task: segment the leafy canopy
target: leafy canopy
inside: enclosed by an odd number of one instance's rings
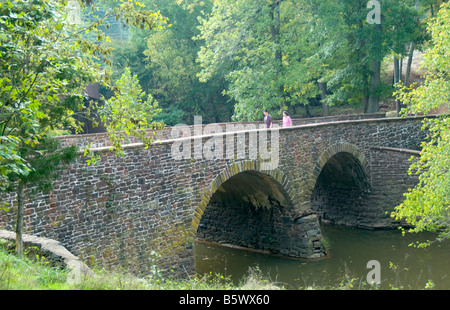
[[[73,22],[73,18],[68,18],[67,2],[56,0],[8,0],[0,2],[0,185],[1,190],[9,186],[9,175],[26,177],[33,169],[31,161],[22,154],[30,154],[21,150],[39,146],[52,130],[72,127],[77,131],[81,131],[81,124],[72,116],[81,115],[88,119],[93,119],[98,108],[91,103],[85,108],[86,95],[84,90],[89,83],[97,83],[113,88],[108,58],[111,54],[111,49],[103,45],[108,39],[99,27],[105,23],[106,16],[113,16],[120,21],[147,29],[161,28],[166,22],[159,12],[146,11],[138,1],[121,1],[120,5],[106,12],[104,17],[97,17],[88,22]],[[134,123],[130,115],[124,115],[120,121],[138,127],[143,125]],[[118,128],[109,127],[110,133],[114,135]],[[88,4],[92,1],[79,1]],[[130,103],[125,100],[124,105]],[[39,150],[45,154],[45,150]]]
[[[146,129],[151,126],[158,129],[164,126],[161,124],[152,122],[153,118],[162,111],[158,108],[158,104],[149,93],[145,99],[146,94],[142,90],[136,75],[132,76],[129,68],[125,68],[123,75],[117,82],[117,87],[121,90],[116,95],[107,100],[104,106],[100,109],[101,121],[108,124],[107,128],[110,139],[113,146],[118,152],[122,153],[122,142],[130,136],[139,137],[147,147],[152,141],[151,135],[148,137]]]
[[[397,219],[403,219],[414,226],[409,232],[433,231],[438,233],[438,240],[450,238],[450,118],[445,115],[440,117],[425,121],[423,130],[428,130],[428,141],[422,144],[421,156],[411,165],[410,173],[415,173],[419,175],[419,182],[417,186],[405,194],[406,200],[396,208],[392,215]],[[437,109],[450,109],[450,12],[449,3],[443,3],[436,17],[429,20],[429,32],[432,37],[428,51],[424,55],[424,64],[428,71],[424,84],[415,89],[413,85],[409,88],[403,87],[397,92],[397,97],[409,106],[403,113],[427,114]],[[430,242],[419,244],[419,246],[426,246]]]

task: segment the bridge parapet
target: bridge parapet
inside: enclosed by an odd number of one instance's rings
[[[62,146],[67,146],[76,145],[81,148],[89,146],[95,148],[111,146],[110,141],[106,132],[101,133],[74,135],[66,135],[58,137],[62,144]],[[325,117],[303,118],[297,118],[293,119],[293,126],[339,121],[348,120],[373,119],[384,118],[386,113],[374,113],[372,114],[359,114],[341,115]],[[153,136],[155,140],[163,141],[173,139],[173,126],[167,126],[162,130],[147,130],[148,136]],[[264,122],[261,121],[257,121],[253,122],[238,122],[216,123],[214,125],[220,126],[223,132],[226,132],[226,126],[231,127],[241,125],[254,125],[256,127]],[[123,145],[139,143],[141,142],[136,138],[130,137],[129,140],[123,141]],[[203,134],[205,127],[212,124],[204,124],[200,123],[201,128],[199,133]],[[195,125],[186,125],[193,134]],[[282,122],[281,120],[275,120],[274,123],[281,126]]]

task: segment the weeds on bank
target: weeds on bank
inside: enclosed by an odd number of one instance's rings
[[[138,278],[121,271],[113,272],[102,269],[94,269],[95,275],[94,277],[87,276],[83,277],[79,283],[73,284],[67,284],[68,270],[61,268],[52,266],[47,259],[34,253],[34,251],[27,249],[22,258],[17,257],[13,252],[10,247],[0,243],[0,290],[229,290],[252,289],[280,289],[263,277],[259,270],[252,271],[240,285],[235,285],[230,278],[219,274],[212,273],[201,276],[199,275],[193,276],[188,279],[177,279],[173,277],[169,277],[163,278],[156,269],[148,278]]]
[[[17,257],[14,253],[2,244],[0,239],[0,290],[125,290],[274,290],[287,289],[282,283],[276,283],[266,276],[257,268],[249,269],[248,275],[236,285],[231,279],[220,274],[210,273],[202,276],[198,275],[185,279],[177,279],[173,277],[164,277],[155,269],[153,273],[146,278],[138,278],[121,271],[115,272],[94,269],[95,277],[83,277],[78,284],[67,284],[67,277],[69,272],[65,269],[53,266],[45,257],[34,254],[39,251],[28,250],[22,258]],[[377,285],[371,285],[362,279],[354,276],[347,269],[344,275],[335,287],[326,287],[314,285],[307,285],[296,289],[303,290],[372,290],[381,288]],[[398,280],[389,285],[389,289],[405,289]],[[398,274],[403,271],[399,266],[391,264],[391,270]],[[432,281],[428,281],[423,289],[434,289],[435,285]]]
[[[21,259],[9,251],[0,243],[0,289],[3,290],[7,289],[16,290],[24,290],[45,289],[49,290],[58,289],[68,289],[66,282],[68,270],[51,266],[49,262],[44,257],[25,252]]]

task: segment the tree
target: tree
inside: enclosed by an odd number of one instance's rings
[[[308,2],[300,1],[288,1],[283,3],[281,12],[282,20],[280,32],[281,36],[280,41],[282,56],[282,73],[279,77],[284,89],[284,100],[285,108],[290,107],[295,111],[298,106],[304,106],[307,110],[311,103],[319,94],[326,95],[326,85],[319,80],[324,75],[324,68],[322,59],[323,55],[318,50],[323,41],[323,37],[315,36],[312,32],[314,25],[314,18]],[[324,116],[328,114],[328,105],[323,99]]]
[[[367,5],[374,1],[358,0],[340,1],[320,0],[250,0],[240,1],[220,0],[215,2],[211,13],[202,18],[200,27],[201,33],[198,37],[206,42],[199,52],[198,60],[203,68],[198,77],[203,81],[210,79],[212,74],[222,71],[229,83],[226,93],[235,100],[235,118],[252,120],[258,117],[262,108],[281,110],[299,105],[307,106],[320,95],[323,106],[324,114],[328,114],[328,106],[344,103],[362,106],[367,113],[378,112],[380,99],[388,95],[389,85],[383,83],[381,76],[382,64],[386,56],[394,50],[398,53],[405,54],[405,43],[415,42],[417,35],[417,11],[412,0],[395,1],[391,0],[375,1],[379,5],[374,8]],[[368,18],[375,8],[380,19],[374,23]]]
[[[415,1],[414,3],[408,3],[410,5],[394,7],[391,9],[396,13],[390,16],[391,21],[388,22],[393,25],[390,32],[391,44],[390,52],[393,57],[393,85],[402,81],[409,86],[410,75],[413,55],[415,49],[420,46],[425,40],[425,36],[426,32],[421,22],[419,7],[419,1]],[[403,68],[403,58],[407,57],[407,65],[405,77],[402,76]],[[396,107],[398,115],[400,115],[401,105],[400,101],[396,99]]]
[[[450,238],[450,119],[447,114],[433,119],[429,119],[424,122],[423,130],[428,130],[428,140],[422,144],[421,156],[413,162],[410,169],[410,173],[419,174],[419,183],[405,195],[406,199],[403,203],[396,207],[391,216],[398,220],[404,220],[414,227],[410,229],[403,228],[403,232],[413,232],[430,231],[438,233],[437,240],[443,240]],[[424,56],[424,65],[428,71],[424,83],[418,87],[413,86],[409,87],[403,86],[397,93],[397,97],[408,106],[402,113],[407,114],[428,114],[435,110],[446,109],[450,108],[450,10],[449,3],[443,3],[437,15],[429,21],[429,31],[432,38],[428,49]],[[429,245],[430,241],[417,244],[423,246]]]
[[[145,5],[161,12],[166,17],[170,23],[164,30],[156,32],[144,31],[137,27],[127,27],[124,32],[128,35],[118,38],[116,28],[104,31],[112,37],[110,45],[115,47],[112,55],[114,75],[118,77],[123,73],[125,67],[129,67],[132,74],[136,74],[144,92],[151,93],[163,111],[154,118],[171,126],[180,123],[191,123],[194,115],[202,114],[204,122],[219,122],[230,121],[233,102],[223,93],[226,83],[223,75],[217,74],[206,83],[200,83],[196,75],[200,70],[200,66],[196,60],[197,54],[203,42],[192,38],[199,34],[198,28],[199,23],[197,17],[210,11],[212,6],[212,0],[196,2],[169,1],[163,0],[142,0]],[[101,5],[106,9],[111,7],[111,1],[104,0]]]
[[[275,110],[281,115],[281,111],[297,105],[309,105],[309,99],[314,98],[319,94],[319,90],[314,80],[317,71],[312,68],[313,61],[308,62],[311,52],[314,47],[307,42],[305,34],[310,30],[307,20],[310,16],[304,9],[306,2],[289,0],[252,0],[238,1],[221,0],[215,2],[211,13],[200,19],[201,23],[200,28],[201,34],[197,37],[205,42],[199,53],[198,60],[202,67],[199,77],[201,81],[208,81],[214,73],[221,72],[229,82],[226,92],[235,102],[234,119],[239,120],[254,120],[261,117],[261,111],[265,108]]]
[[[398,1],[387,0],[377,1],[354,0],[350,1],[318,1],[312,0],[310,9],[315,19],[311,34],[312,40],[317,43],[317,52],[325,69],[320,80],[325,85],[328,92],[326,100],[330,105],[346,103],[362,106],[365,112],[378,112],[380,100],[388,94],[388,88],[381,79],[382,62],[389,53],[405,54],[405,44],[417,39],[418,34],[417,10],[415,10],[413,1],[406,0]],[[372,22],[372,14],[379,14],[379,21],[375,18]]]
[[[130,136],[138,137],[147,147],[153,140],[151,136],[147,135],[146,129],[150,127],[156,129],[162,129],[164,125],[153,121],[154,117],[162,111],[158,108],[158,104],[149,93],[143,101],[146,94],[142,90],[136,75],[132,76],[129,68],[126,68],[121,78],[117,81],[116,86],[120,90],[113,96],[101,107],[99,112],[103,123],[107,124],[107,130],[112,146],[118,153],[122,153],[122,144],[125,139]]]
[[[25,190],[27,186],[32,185],[34,191],[39,190],[43,192],[49,192],[52,188],[53,182],[59,175],[58,173],[62,166],[68,164],[77,157],[76,147],[71,147],[61,148],[58,140],[48,136],[44,136],[36,146],[25,145],[20,148],[19,154],[21,158],[26,160],[27,164],[30,169],[29,173],[25,176],[20,173],[13,172],[7,175],[10,182],[11,190],[15,191],[17,195],[17,203],[16,234],[16,253],[21,257],[22,251],[22,231],[26,197]]]
[[[82,113],[88,118],[92,117],[95,106],[92,102],[86,110],[83,105],[85,99],[84,90],[89,83],[98,83],[111,87],[110,79],[111,73],[107,66],[110,50],[101,44],[107,39],[98,26],[104,23],[104,18],[98,18],[88,24],[82,25],[71,23],[66,14],[67,2],[56,0],[8,0],[0,3],[0,65],[1,69],[0,84],[0,158],[1,188],[17,191],[19,203],[17,230],[19,239],[21,235],[21,214],[23,214],[25,186],[33,180],[40,180],[42,186],[47,188],[57,164],[67,163],[73,153],[72,149],[58,149],[49,137],[51,130],[71,126],[80,131],[80,124],[72,117],[77,113]],[[107,13],[125,22],[147,28],[159,28],[166,22],[161,15],[152,11],[136,10],[142,6],[138,2],[128,1]],[[128,115],[124,115],[119,121],[138,127]],[[17,252],[21,250],[21,239],[17,241]],[[91,1],[87,0],[83,3],[90,5]],[[112,127],[111,133],[117,132]],[[84,37],[86,32],[90,39]]]

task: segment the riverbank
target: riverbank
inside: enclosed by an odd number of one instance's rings
[[[138,278],[122,272],[114,272],[94,269],[95,275],[83,277],[78,283],[68,282],[69,270],[51,264],[46,258],[30,251],[25,252],[22,259],[15,255],[4,243],[0,243],[0,290],[179,290],[188,291],[197,290],[225,290],[232,291],[245,290],[258,291],[287,290],[284,286],[265,277],[258,268],[253,268],[237,285],[229,278],[217,273],[211,273],[201,276],[196,276],[189,279],[178,280],[167,278],[163,278],[157,275],[145,278]],[[349,281],[341,283],[340,287],[305,287],[299,289],[328,289],[347,290],[356,288],[353,282],[350,278]]]
[[[203,276],[197,276],[184,280],[164,279],[159,277],[139,278],[125,273],[100,270],[95,270],[95,276],[85,277],[77,283],[68,283],[69,270],[51,265],[45,258],[37,255],[31,258],[29,254],[21,258],[4,249],[0,243],[0,290],[52,290],[56,291],[91,290],[141,290],[164,291],[170,290],[177,291],[220,291],[224,290],[231,291],[272,291],[287,290],[286,287],[269,279],[257,268],[252,269],[237,285],[228,277],[218,274],[209,273]],[[298,290],[375,290],[379,287],[369,285],[348,276],[336,287],[327,287],[313,286],[299,287]],[[424,289],[433,289],[433,283],[429,283]]]
[[[257,269],[244,279],[240,285],[234,285],[230,279],[218,274],[210,274],[203,276],[198,276],[183,280],[164,278],[157,274],[144,278],[138,278],[123,272],[113,272],[94,268],[94,274],[82,277],[77,283],[67,281],[70,274],[68,269],[54,265],[44,257],[28,249],[21,258],[12,253],[11,247],[3,241],[0,244],[0,290],[279,290],[283,288],[263,278]]]
[[[82,275],[77,282],[70,281],[72,270],[57,264],[33,247],[27,247],[22,259],[15,256],[13,241],[0,239],[0,290],[57,290],[61,291],[90,290],[140,290],[153,291],[203,291],[207,290],[222,291],[261,291],[352,290],[446,290],[450,288],[447,275],[450,268],[447,258],[450,250],[448,243],[438,244],[426,249],[418,249],[408,246],[417,236],[402,237],[400,231],[368,231],[335,226],[329,226],[323,228],[329,241],[330,256],[325,260],[310,262],[304,262],[277,257],[233,247],[224,247],[201,243],[196,243],[196,269],[199,274],[188,279],[177,279],[161,275],[156,268],[151,275],[141,278],[128,274],[124,271],[108,271],[92,266],[92,272]],[[381,285],[369,285],[365,279],[371,271],[367,265],[370,260],[380,261]],[[425,234],[421,238],[430,237]]]

